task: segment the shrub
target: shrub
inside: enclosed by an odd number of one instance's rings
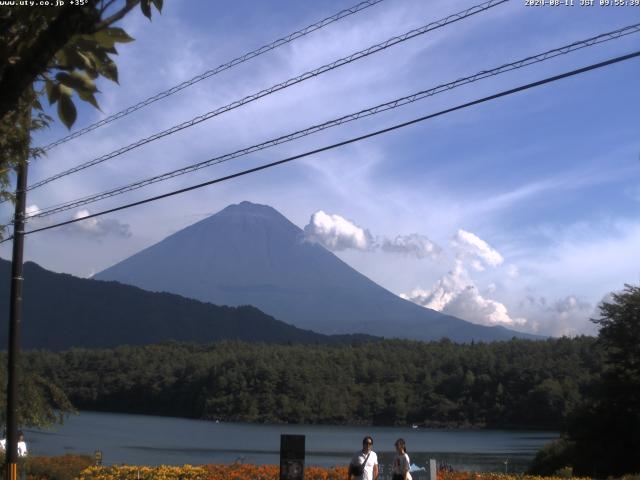
[[[69,454],[61,456],[27,456],[19,466],[25,469],[28,479],[33,480],[74,480],[80,473],[94,462],[93,458],[87,455],[74,455]]]
[[[554,476],[561,478],[572,478],[573,476],[573,468],[570,466],[566,466],[554,472]]]
[[[194,467],[189,465],[179,466],[169,466],[163,465],[154,467],[144,466],[114,466],[100,467],[96,466],[90,467],[81,472],[77,479],[80,480],[205,480],[208,478],[206,469],[202,467]]]
[[[530,465],[527,473],[536,475],[547,476],[551,476],[560,471],[566,471],[573,463],[575,446],[574,443],[563,438],[550,443],[542,447],[537,453]],[[571,469],[571,474],[574,472]]]
[[[279,465],[256,465],[235,463],[228,465],[209,465],[198,467],[186,465],[182,467],[167,466],[151,467],[119,466],[101,467],[89,467],[78,476],[78,480],[224,480],[277,480],[279,476]],[[347,467],[333,467],[329,468],[313,467],[305,467],[305,480],[343,480],[347,475]]]

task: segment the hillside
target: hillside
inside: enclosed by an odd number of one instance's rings
[[[272,317],[251,306],[229,307],[213,305],[167,293],[154,293],[118,283],[79,278],[69,275],[50,272],[31,262],[24,265],[22,348],[39,348],[59,350],[75,347],[109,347],[127,344],[140,345],[170,341],[183,341],[207,343],[224,339],[241,340],[250,342],[291,343],[328,343],[360,341],[362,336],[330,337],[294,327]],[[0,307],[8,319],[9,299],[10,262],[0,259]],[[0,328],[0,344],[6,349],[8,328],[5,320]]]

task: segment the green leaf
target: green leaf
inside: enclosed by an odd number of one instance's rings
[[[47,80],[45,84],[46,86],[47,94],[50,105],[53,105],[59,99],[60,95],[60,87],[61,87],[59,83],[54,84],[52,81]]]
[[[92,93],[97,91],[95,84],[86,72],[74,71],[69,74],[65,73],[58,73],[55,78],[62,84],[79,92],[84,91],[82,92]]]
[[[95,72],[96,66],[95,60],[92,56],[79,51],[75,52],[77,56],[82,62],[83,67],[88,73]],[[80,69],[82,67],[76,66]]]
[[[106,31],[100,31],[93,35],[93,39],[95,40],[96,44],[100,46],[105,48],[109,48],[113,47],[115,43],[114,39],[110,37]]]
[[[118,53],[118,52],[114,45],[113,47],[107,48],[103,48],[102,50],[106,53],[113,54],[117,55]]]
[[[142,12],[147,18],[151,19],[151,0],[142,0],[140,4]]]
[[[127,43],[135,40],[127,34],[123,29],[116,27],[111,27],[99,31],[90,36],[85,36],[85,40],[90,42],[93,41],[103,48],[108,49],[114,48],[115,43]],[[86,43],[82,45],[86,46]]]
[[[153,3],[159,12],[161,12],[163,7],[163,0],[152,0],[153,2]]]
[[[68,52],[64,49],[60,49],[55,55],[55,60],[57,61],[57,65],[55,66],[68,66],[69,64]]]
[[[102,75],[106,78],[118,84],[118,72],[116,64],[111,59],[107,57],[108,61],[104,63],[104,64],[99,70]]]
[[[58,116],[69,130],[77,118],[77,114],[76,108],[71,98],[71,89],[65,86],[61,86],[61,94],[58,103]],[[69,94],[66,93],[65,89],[69,91]]]
[[[134,41],[134,38],[128,35],[122,28],[116,27],[109,27],[105,31],[115,42],[122,43],[128,43]]]
[[[92,51],[86,51],[83,53],[91,58],[96,67],[96,72],[108,79],[118,84],[118,73],[116,64],[103,49],[96,49]]]
[[[92,93],[88,92],[84,92],[78,91],[78,95],[82,100],[87,102],[94,106],[98,110],[102,111],[99,106],[95,97]]]
[[[76,46],[65,48],[65,57],[67,61],[67,65],[71,68],[67,70],[72,71],[75,69],[84,70],[91,75],[95,75],[91,77],[95,79],[97,74],[95,63],[91,57],[85,53],[76,45]]]

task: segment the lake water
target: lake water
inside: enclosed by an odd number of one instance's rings
[[[451,464],[455,470],[504,471],[506,466],[509,472],[522,472],[541,446],[558,437],[553,432],[488,430],[456,430],[412,428],[297,425],[272,425],[233,423],[222,423],[166,417],[88,412],[82,412],[68,418],[63,425],[50,430],[25,429],[26,438],[32,455],[60,455],[66,453],[87,453],[93,455],[95,450],[102,451],[105,464],[127,464],[134,465],[230,463],[234,461],[257,464],[279,464],[280,434],[301,434],[306,436],[306,464],[323,466],[344,465],[360,446],[365,434],[374,437],[374,450],[378,453],[381,464],[391,463],[393,444],[398,437],[405,438],[412,463],[424,466],[430,458]]]

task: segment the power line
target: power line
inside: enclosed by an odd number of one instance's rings
[[[25,232],[25,235],[43,231],[137,206],[225,181],[229,180],[323,152],[370,138],[456,111],[546,84],[634,58],[640,56],[640,50],[632,53],[614,58],[527,84],[517,87],[489,96],[434,113],[350,139],[270,163],[198,184],[113,208],[83,217],[39,228]],[[9,237],[0,243],[4,243],[14,237]]]
[[[400,107],[443,92],[490,77],[538,63],[565,54],[634,33],[640,32],[640,23],[638,23],[583,40],[579,41],[488,70],[484,70],[473,75],[466,77],[381,104],[316,125],[230,153],[132,183],[103,192],[44,208],[26,218],[39,218],[51,215],[128,192],[181,175],[192,172],[297,139],[337,126],[369,116]]]
[[[492,8],[510,0],[490,0],[485,2],[408,32],[362,50],[283,82],[201,115],[192,119],[150,136],[114,151],[42,180],[29,186],[27,190],[32,190],[58,179],[85,169],[103,162],[146,144],[200,123],[256,100],[299,83],[373,54],[405,41]]]
[[[308,26],[250,52],[244,54],[228,62],[218,66],[157,94],[99,121],[59,139],[41,148],[46,151],[99,128],[180,91],[226,70],[241,64],[247,61],[307,35],[328,25],[380,3],[385,0],[367,0]]]

